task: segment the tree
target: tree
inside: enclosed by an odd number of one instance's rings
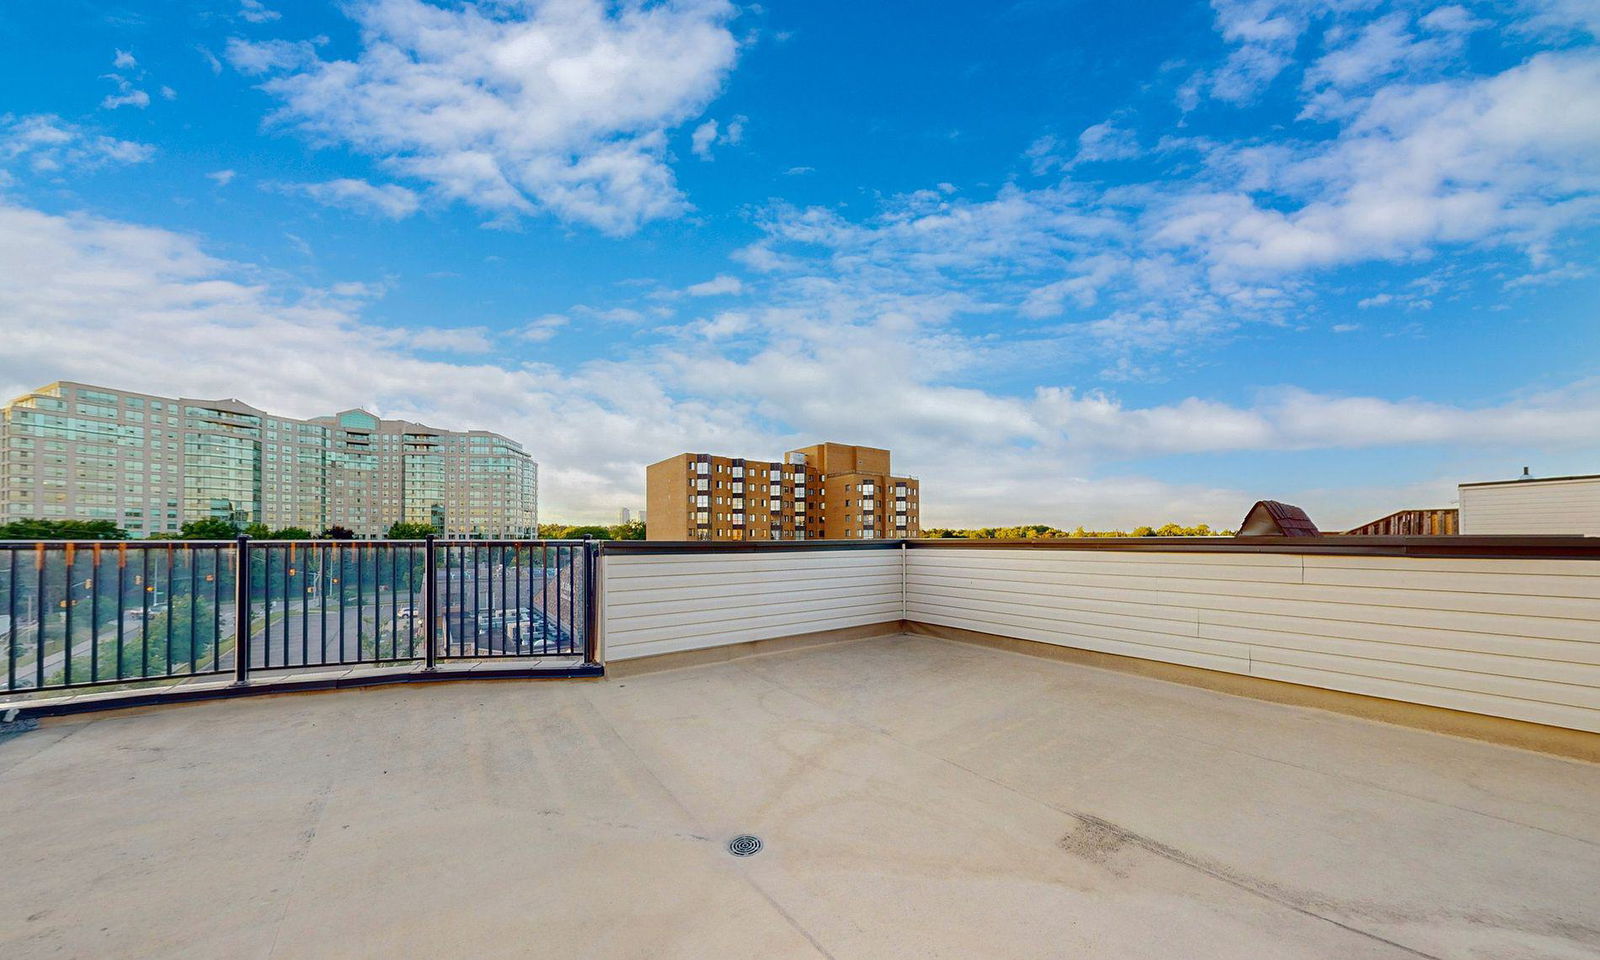
[[[276,540],[308,540],[314,538],[312,532],[305,528],[295,527],[285,527],[273,532],[270,538]]]
[[[238,531],[230,521],[217,517],[208,517],[203,519],[188,521],[182,524],[180,538],[188,540],[230,540],[237,537]]]
[[[397,521],[386,531],[385,538],[393,540],[412,540],[423,539],[438,532],[432,524],[412,522]]]
[[[0,540],[124,540],[128,538],[127,532],[108,520],[67,520],[23,519],[0,524]]]
[[[242,532],[253,539],[272,539],[272,533],[270,528],[263,523],[257,522],[247,525]]]
[[[610,539],[617,540],[646,540],[646,526],[643,520],[633,520],[628,522],[615,525],[609,528]]]
[[[322,539],[341,540],[353,540],[355,536],[353,531],[345,527],[338,525],[333,525],[324,530],[320,535]]]
[[[597,525],[587,525],[585,526],[575,526],[566,528],[560,539],[581,539],[587,535],[597,540],[608,540],[613,539],[609,528]]]

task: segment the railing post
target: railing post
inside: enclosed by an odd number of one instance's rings
[[[248,684],[250,664],[251,614],[250,605],[250,536],[240,534],[236,539],[235,636],[236,684]]]
[[[585,588],[585,599],[584,664],[588,666],[598,664],[598,602],[599,596],[598,571],[599,543],[593,539],[591,535],[586,534],[584,538]]]
[[[429,672],[436,670],[437,648],[437,582],[435,534],[428,534],[425,538],[425,560],[426,577],[423,601],[424,608],[426,664],[424,669]]]

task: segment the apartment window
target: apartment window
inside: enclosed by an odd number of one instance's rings
[[[703,461],[695,463],[695,472],[699,474],[709,474],[710,463]]]

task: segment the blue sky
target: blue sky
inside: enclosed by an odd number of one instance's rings
[[[192,396],[226,395],[304,416],[357,405],[446,427],[487,426],[520,440],[542,461],[546,517],[598,521],[643,504],[643,464],[686,449],[766,456],[820,438],[892,447],[897,467],[923,479],[925,524],[1234,522],[1260,496],[1295,501],[1332,529],[1405,507],[1449,505],[1458,481],[1599,471],[1600,6],[1589,0],[1501,2],[926,3],[672,3],[214,0],[109,4],[75,0],[0,9],[0,325],[0,393],[67,377]]]

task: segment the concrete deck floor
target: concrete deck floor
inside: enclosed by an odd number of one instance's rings
[[[599,682],[471,683],[236,701],[56,723],[0,744],[0,957],[86,957],[1081,958],[1571,958],[1600,956],[1600,766],[933,639],[899,636]],[[740,831],[760,834],[767,849],[749,860],[730,857],[723,844]]]

